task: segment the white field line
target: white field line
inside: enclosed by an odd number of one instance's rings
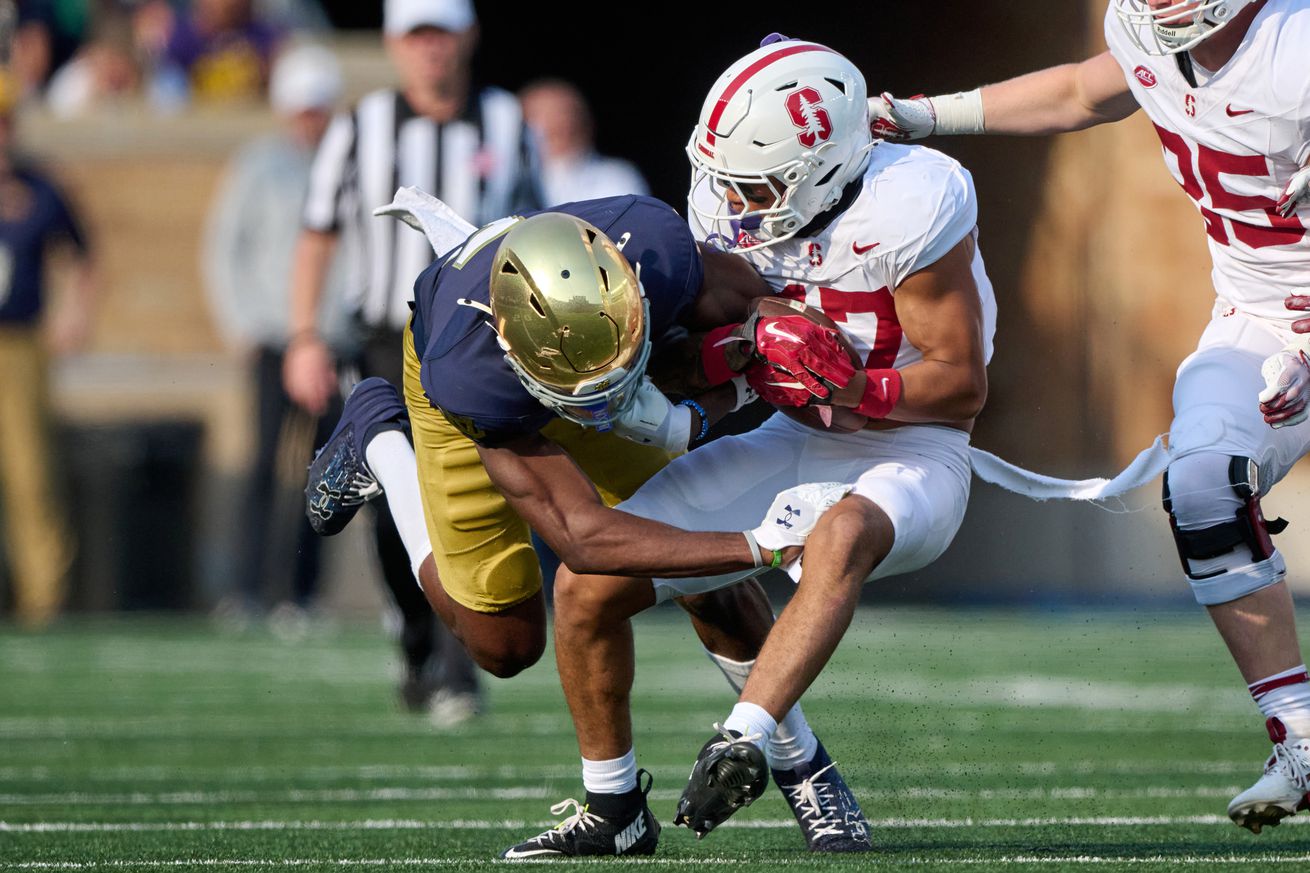
[[[141,806],[193,804],[206,805],[264,803],[317,803],[556,800],[561,792],[557,787],[519,785],[493,788],[469,787],[388,787],[369,789],[294,789],[282,791],[204,791],[0,794],[0,806]],[[1045,800],[1229,798],[1243,790],[1239,785],[1217,786],[1143,786],[1124,788],[1085,786],[1042,787],[1005,789],[980,788],[976,789],[927,786],[907,786],[889,789],[860,789],[859,796],[866,801],[933,800],[963,801],[972,800]],[[651,800],[675,800],[681,796],[679,788],[651,791]]]
[[[0,767],[0,780],[38,782],[59,780],[96,781],[209,781],[226,782],[305,781],[414,779],[447,782],[579,777],[578,765],[512,765],[490,766],[447,765],[354,765],[213,767],[145,765],[124,765],[96,768],[59,768],[48,766]],[[1202,761],[1086,760],[955,763],[931,765],[934,771],[948,776],[1014,775],[1033,776],[1066,775],[1253,775],[1260,769],[1258,760]],[[882,779],[922,774],[926,767],[871,765],[867,768]]]
[[[193,741],[198,738],[282,742],[303,738],[305,724],[244,719],[164,717],[117,719],[27,718],[0,719],[0,740],[38,744],[62,744],[68,741],[163,740]],[[1166,719],[1146,717],[1135,714],[1098,712],[1095,720],[1071,718],[1058,729],[1064,735],[1118,736],[1162,733],[1183,727],[1192,732],[1253,733],[1248,712],[1222,716],[1211,710],[1171,710],[1157,715],[1175,717],[1179,724],[1171,727]],[[420,720],[389,721],[378,717],[341,720],[324,719],[314,735],[319,742],[354,742],[369,738],[410,738],[418,742],[441,742],[444,737]],[[521,740],[525,737],[557,737],[574,739],[574,728],[564,712],[551,715],[532,715],[507,719],[491,719],[477,727],[476,738]],[[957,712],[958,719],[942,725],[936,735],[1029,733],[1041,730],[1013,709],[1014,725],[997,725]],[[665,717],[642,715],[639,728],[644,736],[700,737],[705,726],[685,716]],[[901,733],[912,733],[911,728],[894,728]],[[1046,715],[1056,719],[1054,708]]]
[[[557,860],[526,859],[511,861],[495,859],[437,857],[406,857],[402,858],[328,859],[192,858],[148,861],[18,862],[10,867],[15,870],[200,869],[207,868],[296,868],[304,867],[381,868],[443,867],[477,869],[488,865],[559,864]],[[1132,856],[1087,855],[1063,856],[1050,854],[1040,856],[1016,855],[988,858],[860,857],[860,866],[885,868],[998,865],[1059,867],[1126,864],[1156,868],[1174,866],[1207,866],[1243,864],[1304,864],[1310,861],[1310,854],[1256,855],[1179,856],[1161,855]],[[812,858],[754,858],[711,856],[699,856],[691,858],[612,858],[596,861],[605,865],[671,867],[717,865],[734,866],[757,865],[813,867]]]
[[[467,819],[436,821],[409,819],[383,819],[354,821],[290,820],[138,822],[0,822],[0,833],[25,834],[68,833],[251,831],[360,831],[407,830],[452,831],[475,830],[517,830],[548,827],[556,822],[548,819],[531,821],[522,819],[483,820]],[[1235,827],[1225,815],[1192,815],[1188,816],[1106,816],[1084,817],[922,819],[918,818],[892,818],[870,819],[870,825],[876,829],[961,829],[984,828],[1005,829],[1055,827],[1125,827],[1197,825]],[[789,819],[733,819],[720,827],[737,829],[789,829],[797,827],[796,821]],[[1285,824],[1310,825],[1310,816],[1284,819]]]

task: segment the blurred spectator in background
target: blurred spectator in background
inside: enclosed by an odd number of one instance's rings
[[[287,598],[285,579],[290,568],[288,534],[295,529],[295,558],[288,601],[273,610],[276,627],[303,627],[317,589],[320,542],[305,519],[300,492],[313,448],[329,436],[333,417],[316,418],[295,405],[282,388],[282,368],[289,321],[288,289],[301,209],[307,191],[314,152],[328,125],[344,88],[337,58],[325,47],[308,45],[289,49],[276,61],[271,78],[270,101],[282,130],[247,144],[231,161],[211,209],[205,241],[204,265],[207,290],[217,323],[230,345],[250,355],[256,402],[256,450],[247,499],[240,503],[237,529],[244,531],[237,576],[237,588],[220,606],[222,616],[243,622],[268,606],[269,597]],[[317,328],[336,355],[348,355],[350,331],[342,293],[353,268],[342,260],[351,250],[343,245],[327,276],[325,298]],[[290,459],[279,469],[278,458]]]
[[[88,34],[96,0],[20,0],[17,4],[17,28],[13,35],[10,58],[11,72],[16,79],[21,97],[40,92],[52,74],[75,54]]]
[[[581,92],[570,83],[557,79],[541,79],[521,89],[520,95],[526,120],[536,135],[540,154],[542,192],[548,205],[627,194],[648,194],[648,185],[637,168],[628,161],[599,155],[594,146],[594,118]]]
[[[142,94],[143,78],[142,62],[136,46],[132,17],[126,11],[107,9],[98,16],[92,28],[92,37],[71,59],[55,72],[46,90],[46,103],[56,116],[66,118],[82,114],[93,109],[138,97]]]
[[[174,18],[153,89],[157,103],[167,103],[173,95],[198,104],[209,104],[260,101],[265,95],[272,61],[285,33],[280,28],[256,14],[253,0],[194,0],[189,11]]]
[[[81,349],[88,340],[98,285],[86,237],[75,214],[49,178],[16,155],[14,145],[14,109],[19,97],[19,83],[6,72],[0,72],[0,491],[16,616],[27,625],[40,626],[51,620],[61,607],[74,546],[53,486],[47,353],[65,355]],[[70,251],[73,261],[68,292],[51,308],[45,297],[46,258],[56,247]]]
[[[403,381],[403,339],[416,277],[434,258],[426,238],[390,219],[374,219],[371,210],[391,202],[399,186],[414,186],[433,194],[475,225],[539,205],[529,141],[518,100],[503,90],[472,85],[470,64],[477,37],[476,18],[470,0],[387,0],[384,10],[385,45],[402,81],[399,89],[382,89],[365,96],[351,112],[335,118],[316,156],[293,272],[291,325],[284,372],[287,391],[296,402],[318,415],[339,392],[334,356],[317,329],[320,298],[342,228],[357,228],[364,242],[365,281],[352,290],[351,304],[364,337],[357,363],[361,376],[382,376],[399,387]],[[378,551],[387,585],[404,619],[401,640],[408,672],[400,691],[407,707],[428,711],[434,723],[445,726],[473,717],[481,708],[477,674],[466,652],[436,618],[415,581],[397,523],[406,535],[427,536],[423,517],[392,519],[383,500],[376,500]]]

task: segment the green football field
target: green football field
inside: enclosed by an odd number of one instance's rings
[[[776,788],[698,844],[690,832],[666,826],[695,753],[733,701],[679,613],[664,609],[638,622],[635,704],[639,763],[654,773],[653,808],[666,827],[654,858],[555,866],[820,870],[855,867],[926,870],[1310,869],[1310,814],[1256,836],[1232,826],[1223,813],[1229,797],[1255,779],[1268,747],[1259,716],[1202,613],[868,610],[860,612],[835,660],[806,699],[807,713],[865,807],[878,851],[855,859],[809,856]],[[490,682],[490,713],[473,724],[443,734],[395,707],[393,649],[374,625],[320,630],[295,643],[261,632],[224,636],[202,623],[141,619],[74,623],[42,636],[0,629],[0,870],[464,870],[492,866],[498,850],[551,824],[550,804],[581,793],[576,748],[550,658],[516,679]]]

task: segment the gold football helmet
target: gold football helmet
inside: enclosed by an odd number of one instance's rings
[[[611,420],[635,395],[643,379],[650,351],[648,308],[636,273],[612,241],[601,231],[584,220],[566,214],[546,212],[517,222],[501,242],[491,266],[490,303],[495,328],[508,362],[528,392],[561,416],[583,425],[608,431]]]

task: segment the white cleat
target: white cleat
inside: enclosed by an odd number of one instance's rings
[[[1272,755],[1266,763],[1263,776],[1252,786],[1234,798],[1228,806],[1228,815],[1238,825],[1259,834],[1264,826],[1277,826],[1283,818],[1310,807],[1310,739],[1296,738],[1274,743]]]

